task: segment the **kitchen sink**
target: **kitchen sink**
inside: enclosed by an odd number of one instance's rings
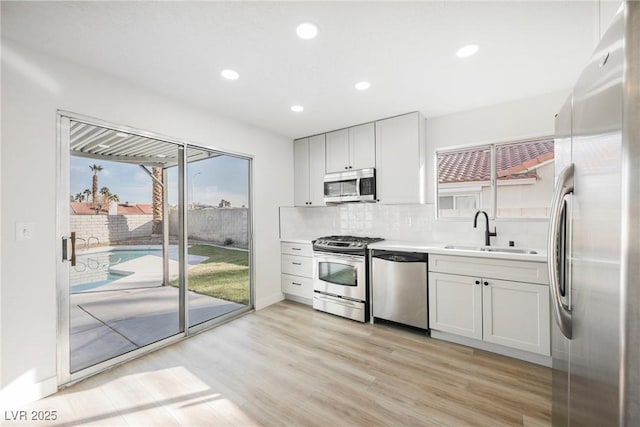
[[[538,252],[534,250],[510,247],[506,248],[501,247],[479,246],[448,245],[444,247],[444,249],[461,250],[473,251],[494,252],[502,253],[525,254],[537,254]]]

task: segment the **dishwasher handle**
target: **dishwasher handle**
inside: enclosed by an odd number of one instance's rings
[[[405,263],[427,263],[427,253],[400,252],[390,251],[375,251],[371,254],[373,259],[379,259],[392,262]]]

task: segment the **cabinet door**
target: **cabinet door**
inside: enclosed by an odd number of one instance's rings
[[[375,167],[375,127],[374,122],[352,127],[348,129],[349,151],[349,166],[354,169],[372,168]]]
[[[483,279],[483,340],[489,342],[549,356],[550,352],[549,286],[491,279]]]
[[[479,278],[439,273],[429,273],[429,327],[432,329],[477,339],[482,340],[482,288]]]
[[[325,134],[309,137],[309,201],[311,206],[320,206],[324,205],[324,186],[325,164]]]
[[[330,132],[326,134],[326,172],[329,173],[347,170],[349,166],[349,133],[348,129],[342,129],[336,131]]]
[[[421,138],[421,118],[418,112],[378,121],[375,123],[376,147],[376,153],[377,195],[380,202],[389,204],[398,203],[424,203],[424,198],[423,194],[425,185],[424,178],[424,156]]]
[[[308,204],[309,200],[309,138],[303,138],[294,141],[294,203],[297,206],[304,206]]]

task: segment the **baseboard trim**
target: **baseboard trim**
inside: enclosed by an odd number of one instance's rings
[[[510,348],[495,344],[456,335],[445,332],[431,330],[431,337],[483,350],[522,360],[544,366],[551,367],[552,360],[550,356],[545,356],[516,349]]]
[[[28,374],[17,379],[0,390],[0,402],[2,402],[3,409],[11,410],[11,405],[18,405],[33,402],[58,392],[58,384],[57,377],[51,377],[39,382],[31,382]]]
[[[273,294],[269,296],[261,298],[256,298],[255,307],[256,310],[259,310],[276,303],[281,301],[284,300],[284,294],[279,292],[280,293]]]
[[[289,300],[303,304],[311,306],[313,305],[313,299],[301,297],[299,296],[289,294],[285,294],[286,299]]]

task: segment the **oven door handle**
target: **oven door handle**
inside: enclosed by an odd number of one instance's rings
[[[335,255],[328,256],[324,254],[320,256],[316,255],[315,254],[314,259],[318,262],[338,262],[338,260],[344,262],[351,262],[359,265],[364,264],[364,256],[358,256],[339,254],[336,253]]]

